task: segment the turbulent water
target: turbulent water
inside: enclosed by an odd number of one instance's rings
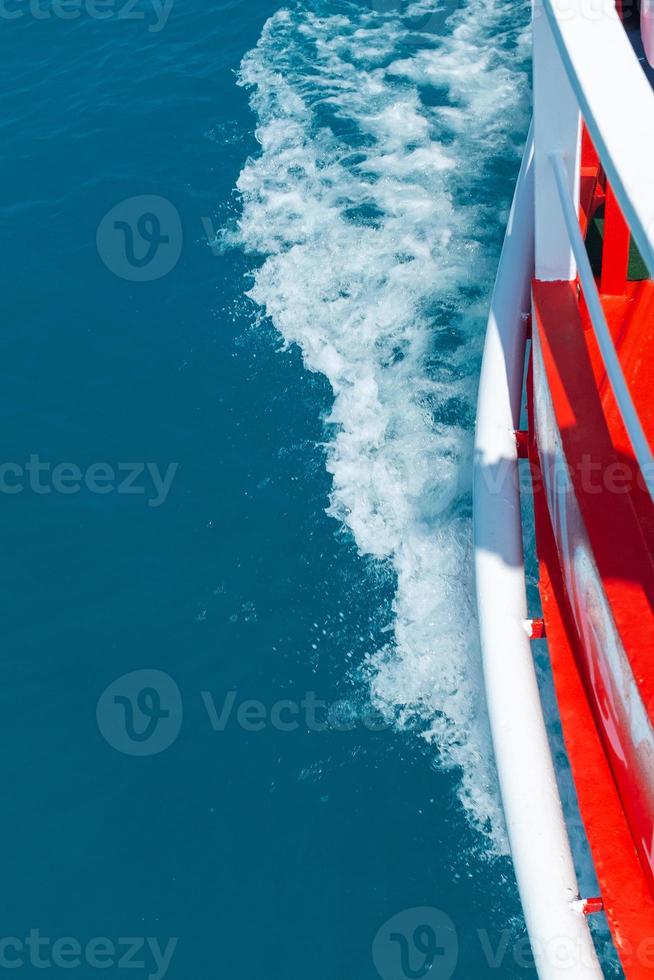
[[[396,579],[394,616],[386,647],[369,652],[367,668],[372,699],[401,726],[413,725],[435,748],[441,765],[460,771],[460,797],[473,823],[487,834],[490,851],[506,851],[485,716],[471,578],[470,457],[480,345],[501,236],[527,124],[528,97],[526,12],[492,0],[470,0],[457,9],[433,3],[378,3],[372,11],[350,3],[302,4],[278,11],[267,23],[259,43],[243,60],[239,81],[250,93],[261,153],[247,162],[238,182],[243,211],[232,239],[265,259],[256,269],[250,295],[289,345],[299,345],[306,367],[327,377],[335,399],[326,424],[326,465],[332,479],[330,513],[350,529],[360,551],[388,565]]]
[[[241,977],[245,980],[398,980],[396,936],[421,941],[425,913],[452,941],[457,978],[531,980],[535,973],[524,960],[524,922],[509,859],[478,860],[506,850],[484,716],[471,581],[469,477],[475,394],[486,309],[529,115],[527,5],[471,0],[408,4],[402,0],[203,0],[49,4],[8,3],[0,62],[2,219],[10,243],[2,262],[4,439],[3,523],[5,672],[0,717],[7,746],[2,840],[6,899],[0,940],[9,963],[21,948],[29,975],[29,936],[50,937],[34,953],[48,957],[63,942],[123,953],[120,937],[145,937],[174,952],[165,978]],[[10,474],[34,461],[86,474],[146,464],[176,475],[160,507],[140,488],[17,489]],[[121,680],[134,710],[165,680],[157,726],[143,708],[139,734],[151,730],[150,755],[134,754],[109,734],[98,713]],[[314,726],[303,710],[311,695],[348,723]],[[390,724],[368,728],[371,701],[384,710]],[[219,716],[234,701],[222,728],[206,710],[208,694]],[[145,957],[136,978],[155,977],[154,960]],[[158,721],[173,737],[163,750]],[[147,688],[129,686],[149,671]]]

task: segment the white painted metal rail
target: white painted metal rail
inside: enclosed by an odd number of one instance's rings
[[[513,432],[519,427],[525,352],[525,317],[531,306],[531,280],[572,281],[579,276],[612,388],[648,487],[654,498],[654,461],[620,367],[578,223],[582,114],[613,190],[650,274],[654,275],[654,93],[637,60],[611,0],[534,0],[534,135],[520,173],[490,311],[479,389],[474,471],[474,543],[476,587],[486,691],[492,735],[512,855],[529,934],[540,980],[599,980],[602,972],[578,895],[578,887],[542,709],[529,636],[522,538],[517,448]]]
[[[550,32],[574,99],[581,112],[603,166],[650,275],[654,276],[654,92],[638,61],[615,8],[615,0],[536,0],[534,11],[535,62],[541,56],[547,86],[547,72],[556,73],[558,65],[552,64],[544,33]],[[553,145],[550,150],[563,152],[568,164],[572,163],[571,146]],[[536,114],[540,95],[547,99],[547,92],[536,93]],[[540,146],[537,133],[537,152],[546,147]],[[559,112],[566,110],[559,104]]]
[[[569,192],[567,175],[564,161],[561,153],[553,153],[551,157],[563,215],[567,228],[592,325],[614,395],[643,476],[651,496],[654,501],[654,458],[626,383],[606,319],[582,235],[575,206]]]
[[[529,311],[534,249],[534,182],[533,145],[530,134],[510,216],[489,317],[479,390],[474,470],[474,543],[476,587],[486,692],[493,742],[513,861],[531,943],[540,980],[598,980],[602,974],[582,907],[541,704],[530,641],[523,553],[517,448],[514,431],[519,427],[526,340],[526,315]]]
[[[642,69],[615,8],[615,0],[534,0],[535,223],[535,254],[536,278],[542,281],[573,280],[578,273],[609,381],[650,495],[654,500],[654,457],[635,408],[612,340],[578,223],[581,119],[582,115],[614,193],[650,273],[654,276],[654,92]]]

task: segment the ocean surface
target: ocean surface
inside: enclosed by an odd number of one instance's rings
[[[3,751],[1,968],[22,975],[123,976],[178,980],[474,980],[534,977],[507,847],[484,710],[471,579],[470,467],[475,395],[488,300],[529,118],[529,12],[522,0],[361,0],[250,0],[6,0],[0,13],[0,61],[2,448],[0,472],[4,662],[0,718]]]

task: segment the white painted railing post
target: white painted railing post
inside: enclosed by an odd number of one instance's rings
[[[581,121],[579,107],[553,36],[542,0],[533,0],[533,54],[535,181],[535,274],[537,279],[548,281],[569,281],[575,278],[576,268],[569,236],[561,210],[559,197],[550,159],[552,153],[560,153],[563,157],[568,175],[570,194],[578,210],[580,163]]]
[[[523,390],[527,313],[533,272],[533,165],[530,138],[518,181],[491,305],[480,380],[473,474],[475,574],[482,656],[489,717],[511,851],[539,980],[602,980],[603,975],[583,911],[542,708],[530,641],[523,547],[516,436]]]

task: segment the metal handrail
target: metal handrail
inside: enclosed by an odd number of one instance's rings
[[[541,980],[599,980],[603,977],[582,905],[543,712],[527,624],[528,614],[515,429],[519,426],[524,374],[526,324],[534,266],[534,165],[533,142],[531,132],[517,184],[489,315],[479,388],[473,479],[474,514],[473,519],[475,577],[482,657],[489,718],[512,857],[538,973]],[[557,958],[556,951],[562,941],[573,953],[568,963]],[[497,489],[496,475],[501,478],[501,490]]]
[[[587,0],[566,0],[565,9],[557,10],[561,0],[541,0],[560,58],[592,139],[610,183],[645,264],[654,278],[654,92],[638,61],[615,8],[615,0],[595,0],[591,6]]]
[[[654,500],[654,458],[627,385],[607,322],[581,231],[575,206],[569,193],[566,165],[562,153],[555,152],[550,155],[564,219],[577,265],[577,271],[583,290],[594,333],[601,353],[608,378],[643,477],[652,499]]]

